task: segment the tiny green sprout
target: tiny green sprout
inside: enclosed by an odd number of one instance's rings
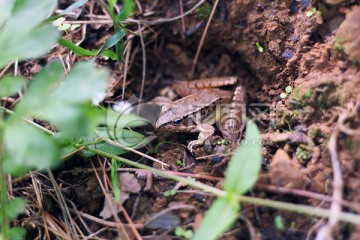
[[[173,189],[171,190],[166,191],[162,194],[166,197],[172,196],[176,194],[176,189]]]
[[[70,24],[66,23],[61,25],[57,28],[59,31],[64,31],[69,29],[71,26]]]
[[[183,162],[180,160],[178,160],[177,159],[176,164],[182,166]]]
[[[342,41],[338,39],[335,39],[335,41],[334,48],[338,50],[339,51],[343,51],[344,49],[343,48]]]
[[[65,18],[63,17],[61,17],[57,19],[52,22],[52,25],[56,27],[58,27],[62,25],[62,24],[65,20]]]
[[[259,42],[256,42],[256,46],[259,52],[262,53],[264,52],[264,49]]]
[[[287,86],[285,89],[285,92],[289,94],[292,92],[292,87],[291,86]]]
[[[74,30],[81,26],[80,24],[73,24],[72,26],[71,24],[70,30]]]
[[[64,31],[70,29],[70,30],[74,30],[82,25],[78,24],[74,24],[72,25],[68,23],[62,23],[66,20],[65,19],[64,17],[61,17],[52,22],[52,25],[56,27],[57,27],[58,32],[59,31]]]
[[[284,228],[284,224],[281,216],[277,215],[274,220],[276,229],[279,230],[283,230]]]
[[[183,237],[187,239],[190,239],[193,235],[193,231],[191,230],[187,230],[181,227],[177,227],[175,230],[175,235],[179,237]]]
[[[281,93],[280,96],[281,99],[283,99],[287,97],[287,94],[285,93]]]
[[[224,139],[219,140],[217,141],[217,145],[221,145],[225,144],[226,140]]]
[[[291,222],[290,227],[290,228],[295,229],[296,225],[296,223],[295,222]]]
[[[311,9],[311,11],[306,12],[306,17],[310,17],[314,15],[316,12],[317,11],[315,7]]]

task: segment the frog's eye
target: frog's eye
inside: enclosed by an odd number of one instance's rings
[[[182,120],[180,117],[179,119],[175,119],[173,122],[173,124],[177,126],[181,124]]]

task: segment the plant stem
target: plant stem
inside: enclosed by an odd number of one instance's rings
[[[0,206],[1,222],[0,231],[1,231],[0,235],[1,239],[10,239],[9,233],[10,229],[10,223],[8,219],[7,208],[8,204],[7,189],[7,175],[4,170],[3,165],[5,161],[5,155],[4,134],[4,123],[2,115],[2,112],[0,112],[0,166]]]
[[[144,169],[163,177],[179,182],[185,183],[191,186],[213,194],[217,196],[225,196],[227,193],[224,191],[207,185],[188,178],[185,178],[167,173],[163,171],[123,158],[100,150],[94,149],[87,149],[87,150],[100,155],[114,159],[128,165],[138,168]],[[330,210],[322,208],[317,208],[311,207],[304,205],[287,203],[283,202],[257,198],[239,195],[236,195],[237,200],[243,203],[245,203],[263,206],[274,208],[276,209],[290,211],[314,216],[319,217],[323,217],[328,218],[330,215]],[[342,212],[339,216],[339,220],[355,224],[360,224],[360,216],[350,213],[344,213]]]

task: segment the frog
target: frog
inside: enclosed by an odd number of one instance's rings
[[[189,150],[193,151],[194,147],[201,145],[214,134],[215,130],[213,126],[215,123],[225,140],[233,142],[239,140],[244,129],[246,109],[245,88],[241,85],[237,85],[238,81],[237,77],[232,76],[228,77],[222,77],[210,78],[188,81],[177,81],[173,84],[173,88],[182,98],[170,103],[163,104],[158,118],[154,125],[154,127],[157,133],[168,132],[178,132],[199,133],[198,139],[191,141],[188,146]],[[225,90],[220,88],[230,86],[235,86],[235,90]]]

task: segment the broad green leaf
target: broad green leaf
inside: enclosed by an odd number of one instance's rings
[[[53,61],[39,72],[34,77],[24,97],[16,107],[15,110],[16,115],[11,116],[10,119],[20,118],[31,115],[37,115],[39,110],[44,107],[44,103],[47,103],[49,94],[54,91],[55,88],[58,84],[63,73],[61,63],[57,61]]]
[[[25,199],[20,198],[16,198],[12,200],[11,200],[7,207],[8,207],[6,211],[7,211],[8,216],[11,218],[16,218],[17,216],[25,211],[25,208],[27,203]]]
[[[26,230],[24,228],[18,227],[14,227],[10,229],[10,239],[15,240],[25,239]]]
[[[4,24],[6,20],[11,16],[12,11],[15,0],[0,0],[0,30]]]
[[[210,208],[207,212],[199,228],[195,233],[193,240],[205,240],[203,239],[209,240],[218,239],[224,232],[230,228],[235,221],[239,211],[240,211],[240,206],[238,202],[230,196],[220,197],[215,200],[212,204]]]
[[[32,0],[27,0],[22,4],[21,4],[3,26],[0,32],[0,68],[1,68],[8,63],[15,60],[23,60],[27,58],[35,58],[45,54],[52,45],[56,43],[59,34],[53,26],[49,25],[43,25],[39,26],[49,13],[56,7],[56,0],[46,0],[42,1]]]
[[[119,143],[120,144],[133,148],[137,148],[146,144],[147,142],[146,137],[138,132],[125,129],[121,128],[114,128],[100,127],[96,129],[97,136],[101,137],[105,139],[109,139]]]
[[[30,168],[42,169],[55,166],[60,156],[59,150],[56,144],[51,137],[38,130],[31,126],[19,121],[19,122],[5,124],[4,138],[5,142],[6,155],[5,161],[3,166],[6,172],[16,175],[22,174]]]
[[[121,29],[107,39],[106,41],[98,51],[98,52],[94,57],[93,59],[97,58],[98,55],[102,53],[104,49],[110,48],[117,44],[125,35],[126,32],[125,31]]]
[[[94,136],[90,137],[83,138],[82,143],[83,144],[88,142],[92,142],[100,137],[104,139],[111,139],[121,144],[134,149],[144,146],[148,142],[145,136],[137,132],[124,129],[119,129],[114,133],[110,130],[106,128],[101,127],[96,129],[97,137]],[[120,155],[129,151],[127,150],[110,144],[106,142],[101,142],[94,145],[87,146],[91,149],[96,149],[115,155]],[[85,150],[81,153],[87,157],[95,155],[94,153]],[[116,135],[114,139],[112,134]]]
[[[77,0],[77,1],[68,7],[59,14],[59,16],[63,16],[67,14],[72,12],[74,10],[80,7],[89,1],[87,0]]]
[[[56,126],[58,130],[63,132],[68,138],[75,138],[86,135],[93,129],[97,126],[101,116],[100,110],[96,108],[89,103],[78,104],[73,102],[72,103],[70,98],[68,103],[66,100],[59,100],[59,102],[52,101],[55,99],[50,99],[49,104],[45,107],[38,111],[38,117],[41,119],[47,120]]]
[[[77,56],[95,56],[98,54],[99,50],[88,50],[76,45],[73,43],[64,39],[60,39],[59,42],[60,45],[69,49],[74,52]],[[117,60],[117,56],[115,52],[111,50],[105,50],[99,55],[106,57],[108,57],[113,60]]]
[[[52,101],[61,101],[65,103],[82,103],[90,100],[94,97],[96,93],[101,92],[105,92],[107,87],[107,83],[109,78],[109,72],[104,68],[96,68],[94,64],[90,62],[81,62],[74,65],[70,73],[62,82],[56,90],[50,95],[49,100]]]
[[[134,8],[134,4],[133,0],[122,0],[123,4],[122,8],[120,12],[116,17],[116,21],[120,22],[125,20],[132,15]]]
[[[256,181],[261,167],[262,156],[261,153],[262,146],[261,145],[261,140],[259,131],[256,125],[252,121],[247,121],[246,128],[245,139],[241,142],[239,147],[237,148],[228,165],[225,175],[224,189],[228,192],[234,192],[238,194],[243,194],[251,188]]]
[[[24,86],[26,82],[26,79],[22,77],[8,76],[1,79],[0,80],[0,98],[13,95],[14,94]]]
[[[96,69],[93,64],[88,62],[79,63],[75,65],[69,75],[64,78],[62,74],[61,65],[57,62],[52,62],[50,65],[43,69],[40,73],[36,75],[29,88],[29,91],[25,93],[24,99],[20,103],[15,110],[16,115],[11,116],[9,120],[12,120],[27,116],[35,116],[40,119],[45,120],[53,124],[61,131],[69,137],[78,137],[86,135],[96,127],[102,115],[102,111],[92,106],[91,103],[92,98],[99,92],[105,92],[107,86],[108,76],[108,72],[104,69]]]
[[[131,128],[140,127],[149,124],[149,121],[139,116],[134,114],[130,114],[120,113],[113,111],[111,108],[107,108],[105,114],[103,114],[103,118],[101,120],[101,124],[107,126],[111,128],[122,128],[126,127]]]

